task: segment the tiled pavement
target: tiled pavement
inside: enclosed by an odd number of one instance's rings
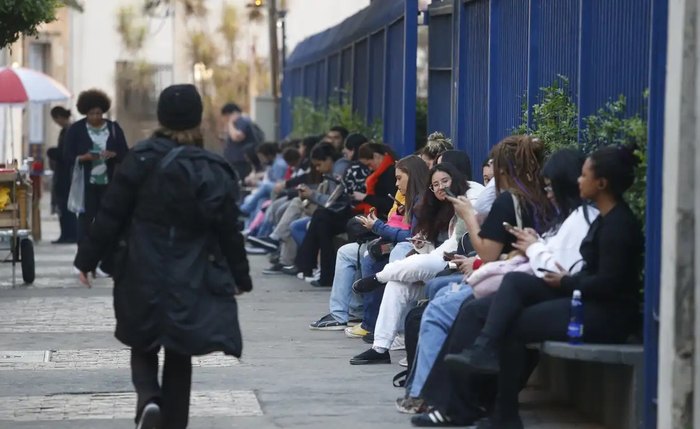
[[[348,366],[348,358],[367,348],[360,341],[345,338],[341,332],[314,332],[307,329],[308,323],[327,312],[328,291],[316,289],[294,278],[260,275],[265,263],[264,257],[251,257],[256,291],[240,299],[240,314],[245,344],[244,357],[240,360],[217,354],[195,359],[190,429],[253,428],[390,428],[409,427],[408,417],[395,412],[392,401],[403,393],[391,386],[391,377],[401,369],[397,364],[360,367]],[[71,264],[75,246],[53,246],[44,242],[36,245],[37,279],[34,285],[12,288],[9,264],[0,265],[0,428],[105,429],[133,427],[134,402],[128,367],[128,350],[112,337],[114,324],[109,280],[96,280],[92,289],[81,288],[72,272]],[[567,409],[555,408],[539,399],[541,395],[530,396],[522,411],[528,428],[546,429],[593,428]],[[57,235],[56,220],[46,217],[42,225],[46,241]],[[392,361],[397,362],[405,355],[392,352]]]

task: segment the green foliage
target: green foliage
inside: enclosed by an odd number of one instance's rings
[[[10,45],[19,39],[21,35],[31,36],[37,34],[37,27],[44,23],[54,21],[56,8],[63,4],[57,0],[0,0],[0,43],[0,48]]]
[[[351,132],[358,132],[363,134],[370,139],[381,143],[383,130],[382,123],[377,119],[372,124],[367,124],[362,116],[352,109],[352,106],[348,102],[341,103],[333,99],[325,109],[317,108],[311,100],[301,97],[293,99],[292,108],[293,128],[291,136],[301,138],[310,135],[314,135],[324,133],[331,127],[335,125],[339,125],[346,128]]]
[[[577,108],[569,94],[569,79],[561,75],[548,87],[541,88],[540,101],[532,106],[532,130],[527,126],[529,113],[527,105],[523,106],[523,118],[522,123],[517,129],[518,134],[530,134],[539,138],[545,143],[548,153],[564,148],[576,147],[578,143],[578,115]]]
[[[532,106],[532,115],[531,128],[528,127],[528,111],[526,102],[522,107],[522,123],[512,131],[518,134],[530,134],[539,138],[544,142],[548,154],[565,147],[580,147],[585,153],[589,153],[605,145],[633,145],[640,162],[636,172],[636,179],[634,185],[626,194],[626,199],[642,224],[645,225],[647,152],[647,122],[642,114],[628,115],[626,99],[623,94],[615,101],[609,102],[594,114],[584,119],[585,127],[581,131],[579,140],[579,114],[576,104],[571,100],[568,78],[561,76],[550,86],[540,89],[540,102]],[[649,95],[645,90],[645,99]]]

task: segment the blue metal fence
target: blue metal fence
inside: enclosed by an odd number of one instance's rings
[[[288,135],[292,130],[292,104],[295,97],[305,97],[313,101],[317,107],[327,106],[328,101],[347,102],[370,123],[379,118],[383,123],[383,139],[402,156],[414,152],[415,130],[417,25],[418,0],[384,0],[372,3],[366,8],[334,27],[310,37],[299,44],[286,62],[282,84],[281,117],[281,135]]]
[[[560,74],[568,78],[572,97],[578,108],[582,120],[622,94],[627,98],[628,114],[641,113],[648,101],[649,140],[648,161],[646,278],[645,283],[645,415],[644,428],[656,427],[655,399],[657,378],[659,275],[660,271],[662,150],[668,0],[444,0],[430,5],[431,20],[439,19],[442,26],[451,25],[452,35],[446,36],[440,29],[431,35],[431,50],[428,106],[429,130],[441,129],[450,131],[458,148],[467,151],[475,165],[485,159],[490,148],[521,123],[523,106],[529,109],[538,101],[540,88],[552,84]],[[447,63],[441,49],[452,45],[452,59]],[[439,73],[451,74],[452,84],[446,85]],[[445,96],[449,92],[457,95],[452,102]],[[445,113],[448,108],[452,110],[447,122]],[[649,100],[645,100],[643,94],[648,88]]]

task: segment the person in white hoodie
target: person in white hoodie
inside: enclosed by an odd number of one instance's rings
[[[598,210],[583,203],[580,197],[577,182],[578,174],[585,159],[584,155],[578,151],[570,150],[561,150],[552,155],[542,170],[547,197],[556,208],[557,216],[552,227],[541,237],[531,228],[522,229],[514,228],[509,231],[518,239],[512,246],[528,257],[520,257],[526,262],[517,266],[517,270],[532,273],[542,278],[547,271],[558,271],[557,266],[563,266],[573,273],[581,269],[581,255],[579,249],[582,241],[588,232],[590,225],[598,217]],[[397,408],[400,412],[409,413],[426,411],[426,404],[420,394],[438,355],[463,302],[474,297],[475,291],[466,279],[476,277],[480,270],[489,270],[488,265],[494,264],[498,266],[491,274],[490,283],[496,284],[496,288],[486,288],[479,297],[495,292],[503,276],[514,266],[507,261],[497,261],[478,269],[473,276],[465,276],[465,283],[441,289],[429,303],[422,317],[415,362],[412,366],[406,385],[406,396],[396,400]],[[464,210],[465,203],[460,199],[452,199],[458,214]]]

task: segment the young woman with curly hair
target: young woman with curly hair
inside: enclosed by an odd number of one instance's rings
[[[80,93],[77,102],[77,109],[85,118],[73,123],[67,132],[65,138],[64,161],[73,168],[76,160],[83,169],[84,179],[84,211],[78,214],[78,240],[85,236],[91,225],[100,207],[102,198],[112,180],[116,166],[121,162],[128,151],[128,147],[123,131],[117,122],[109,120],[103,117],[111,108],[111,100],[103,91],[96,89],[91,89]]]

